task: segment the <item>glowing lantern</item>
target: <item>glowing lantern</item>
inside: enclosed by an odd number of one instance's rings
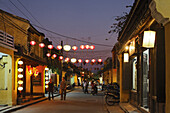
[[[18,90],[21,91],[23,90],[23,87],[18,87]]]
[[[20,74],[19,73],[18,78],[23,78],[23,76],[24,75]]]
[[[97,61],[94,59],[92,59],[91,62],[94,63]]]
[[[87,50],[91,47],[89,45],[85,45],[85,47]]]
[[[59,56],[59,60],[63,60],[63,56]]]
[[[60,46],[59,44],[57,47],[58,50],[61,50],[62,48],[61,44]]]
[[[23,64],[23,61],[18,61],[18,64],[21,65]]]
[[[18,84],[23,84],[23,82],[24,81],[20,80],[19,79]]]
[[[50,81],[46,81],[45,84],[48,84],[49,82]]]
[[[49,57],[52,55],[49,53],[47,53],[46,56]]]
[[[65,62],[69,62],[70,59],[67,57],[66,59],[65,57]]]
[[[45,76],[45,80],[48,80],[50,78],[46,77]]]
[[[90,47],[91,50],[94,50],[95,48],[94,44],[93,46],[92,44]]]
[[[80,59],[77,60],[79,61],[77,62],[82,63],[82,60]]]
[[[86,48],[84,47],[86,46],[82,45],[81,44],[80,49],[84,50]]]
[[[46,67],[45,70],[48,71],[50,69]]]
[[[128,53],[124,53],[124,62],[129,62],[129,54]]]
[[[32,69],[29,70],[29,71],[30,76],[31,75],[33,74]]]
[[[48,76],[50,74],[47,73],[44,75]]]
[[[102,59],[98,59],[98,62],[102,62]]]
[[[73,63],[75,63],[77,61],[76,58],[72,58],[71,61]]]
[[[125,49],[127,52],[129,48],[129,46],[126,46]]]
[[[70,45],[64,45],[64,50],[66,51],[70,51],[71,47]]]
[[[40,47],[42,48],[46,46],[45,45],[44,43],[40,43],[39,46]]]
[[[35,41],[31,41],[30,43],[31,45],[35,45],[37,43]]]
[[[89,62],[88,58],[87,60],[85,60],[86,63],[90,63]]]
[[[73,46],[72,48],[75,52],[78,48],[77,46]]]
[[[46,85],[45,88],[48,88],[48,85]]]
[[[34,74],[35,77],[38,76],[39,72],[38,69],[35,69]]]
[[[48,45],[48,49],[53,49],[53,45]]]
[[[18,68],[18,72],[23,72],[23,68]]]
[[[142,46],[148,48],[154,48],[155,41],[155,37],[156,33],[155,31],[148,30],[150,31],[144,31],[143,44]]]
[[[55,58],[58,56],[55,54],[53,54],[52,57]]]
[[[49,57],[52,55],[49,53],[47,53],[46,56]]]

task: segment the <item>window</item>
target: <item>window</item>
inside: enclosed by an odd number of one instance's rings
[[[133,90],[137,90],[137,58],[136,56],[133,60],[133,69],[132,73],[133,77],[132,75],[133,79],[133,83],[132,88]]]

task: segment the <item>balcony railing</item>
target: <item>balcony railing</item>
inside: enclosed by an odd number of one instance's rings
[[[0,30],[0,43],[7,46],[14,48],[14,37],[4,32],[5,31]]]

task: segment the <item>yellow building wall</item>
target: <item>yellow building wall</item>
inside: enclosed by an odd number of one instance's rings
[[[78,78],[77,74],[75,74],[74,79],[75,86],[76,85],[78,85]]]
[[[59,84],[59,74],[57,74],[57,88]]]
[[[159,13],[160,13],[166,18],[170,18],[170,0],[155,0],[156,4],[156,7]]]
[[[64,71],[62,71],[62,77],[65,77],[66,72]]]
[[[13,87],[14,82],[15,84],[14,79],[15,81],[14,76],[14,54],[13,50],[10,50],[3,47],[0,47],[0,52],[7,54],[8,54],[8,57],[3,58],[0,63],[5,62],[8,64],[5,64],[5,68],[1,69],[0,68],[0,73],[1,75],[5,75],[6,78],[0,77],[0,83],[3,83],[4,86],[0,86],[1,87],[0,92],[0,105],[6,105],[4,104],[12,105],[16,103],[15,101],[16,97],[15,93],[16,91],[15,87]],[[10,73],[9,71],[10,69]],[[4,81],[5,79],[5,83]],[[7,85],[4,85],[5,84]]]
[[[112,69],[113,77],[113,82],[117,82],[117,69]]]

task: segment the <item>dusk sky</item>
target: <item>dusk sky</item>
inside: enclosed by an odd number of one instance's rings
[[[101,44],[114,46],[114,45],[117,40],[117,34],[112,34],[112,36],[110,37],[111,34],[108,34],[109,29],[110,31],[110,26],[115,22],[114,19],[115,16],[119,16],[123,14],[123,12],[129,12],[130,8],[126,8],[127,5],[132,5],[134,1],[135,0],[10,0],[0,0],[0,9],[21,17],[28,19],[33,25],[35,24],[44,28],[55,32],[63,35],[83,40]],[[49,38],[52,41],[54,45],[56,45],[60,44],[61,40],[63,40],[65,45],[66,44],[75,45],[87,44],[87,43],[75,41],[70,39],[67,39],[45,31],[36,27],[39,31],[44,33],[48,39]],[[111,52],[110,52],[113,47],[97,46],[96,44],[96,49],[93,51],[101,51],[99,52],[98,52],[99,56],[95,53],[96,57],[102,56],[101,52],[105,55],[102,55],[106,57],[111,56]],[[28,13],[18,1],[20,1],[28,10],[34,17],[34,18]],[[87,57],[95,57],[93,53],[86,53],[90,55]],[[17,9],[20,9],[28,17],[26,17]],[[100,50],[106,50],[109,52],[105,53],[104,53],[105,52]],[[110,38],[109,40],[105,40],[106,38]],[[38,22],[34,19],[35,17],[38,21]],[[77,51],[81,51],[80,49]]]

